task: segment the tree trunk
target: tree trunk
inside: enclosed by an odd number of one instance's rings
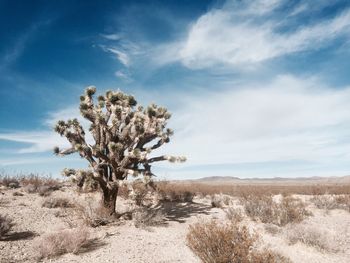
[[[106,208],[110,215],[111,215],[115,214],[115,210],[116,202],[118,191],[118,187],[116,187],[111,189],[107,188],[104,191],[103,189],[102,202],[104,207]]]

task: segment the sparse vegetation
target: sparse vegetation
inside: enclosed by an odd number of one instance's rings
[[[160,210],[154,209],[140,208],[133,212],[132,216],[136,227],[142,227],[157,226],[164,225],[165,223],[165,217],[163,213]]]
[[[226,216],[226,218],[230,220],[231,221],[237,222],[241,222],[243,220],[244,216],[242,210],[240,208],[236,208],[230,207],[229,208],[225,210]]]
[[[14,225],[13,220],[8,217],[9,216],[4,216],[0,215],[0,241],[3,238],[10,232]]]
[[[253,263],[262,263],[289,262],[285,258],[271,251],[265,250],[265,252],[260,252],[255,245],[259,235],[250,233],[247,227],[232,222],[227,224],[217,222],[212,220],[208,222],[201,222],[190,226],[187,238],[187,244],[196,255],[205,263],[238,263],[242,262]]]
[[[83,222],[86,226],[95,227],[106,225],[111,222],[115,220],[117,218],[113,215],[110,215],[109,211],[105,207],[100,205],[100,204],[93,205],[91,201],[86,204],[75,204],[75,208],[73,212],[75,216],[78,220]],[[70,221],[72,222],[75,220],[71,219]]]
[[[314,247],[320,250],[328,252],[338,252],[337,245],[332,239],[331,235],[325,230],[321,228],[312,226],[302,225],[296,225],[287,230],[287,238],[290,244],[294,244],[300,242],[308,246]]]
[[[181,182],[161,181],[159,182],[155,182],[159,188],[165,187],[170,190],[180,192],[189,192],[195,195],[207,196],[208,195],[223,194],[238,197],[269,195],[276,195],[280,194],[284,196],[287,196],[295,194],[306,195],[315,195],[334,194],[338,195],[343,194],[350,194],[350,184],[338,185],[334,184],[326,185],[313,185],[315,184],[306,185],[298,184],[294,185],[272,184],[230,184],[216,183],[214,184],[198,182]]]
[[[264,223],[271,223],[279,226],[283,226],[289,223],[295,223],[300,222],[307,216],[311,215],[309,211],[305,209],[305,205],[300,199],[289,197],[282,197],[282,200],[279,202],[274,201],[271,196],[261,195],[263,196],[250,196],[247,198],[242,198],[241,202],[244,207],[246,214],[255,220],[259,220]]]
[[[67,198],[54,198],[53,197],[45,199],[43,203],[42,202],[42,207],[51,208],[69,208],[74,207],[74,203],[73,205]]]
[[[211,203],[212,207],[214,207],[221,208],[230,204],[230,197],[226,195],[220,194],[213,194],[215,195],[211,196]]]
[[[310,201],[314,203],[317,208],[322,209],[328,210],[337,209],[342,209],[350,212],[350,195],[318,195],[313,197]]]
[[[172,184],[167,181],[160,181],[156,183],[156,187],[159,197],[160,201],[179,202],[192,202],[194,197],[196,193],[191,190],[185,188],[181,185]]]
[[[4,174],[0,174],[0,185],[10,188],[15,188],[24,187],[24,190],[29,193],[35,193],[39,192],[40,188],[44,186],[48,188],[51,192],[52,191],[58,190],[61,186],[61,182],[55,179],[49,177],[41,176],[34,174],[22,174],[12,175]]]
[[[37,240],[34,246],[35,249],[38,253],[38,258],[50,258],[61,255],[67,253],[72,253],[77,254],[81,249],[84,245],[88,244],[90,232],[85,228],[76,228],[74,229],[67,229],[52,233],[44,235]]]

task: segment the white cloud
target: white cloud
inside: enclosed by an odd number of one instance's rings
[[[103,45],[100,45],[100,46],[105,52],[109,52],[115,55],[116,55],[116,57],[119,61],[122,64],[126,67],[129,67],[130,65],[130,58],[128,54],[126,52],[119,49],[115,47],[107,47]]]
[[[115,76],[120,79],[122,79],[126,81],[131,81],[132,79],[130,78],[130,74],[127,72],[120,70],[119,70],[115,72]]]
[[[201,165],[227,163],[275,162],[297,160],[326,164],[344,162],[350,162],[350,141],[348,137],[350,126],[350,107],[348,103],[350,96],[350,87],[342,89],[333,89],[324,85],[315,78],[301,79],[291,76],[281,76],[269,83],[257,83],[238,88],[233,87],[225,91],[208,93],[188,97],[185,103],[179,105],[179,110],[174,112],[172,121],[169,125],[175,127],[175,136],[172,143],[167,146],[166,152],[173,152],[186,155],[189,161],[187,165]]]
[[[66,138],[62,137],[53,130],[54,126],[58,120],[66,120],[74,118],[77,118],[84,127],[88,127],[88,121],[81,117],[79,113],[78,107],[70,107],[65,109],[50,113],[44,121],[44,125],[48,128],[42,131],[17,131],[10,133],[0,133],[0,140],[4,140],[18,142],[23,143],[28,145],[21,148],[16,152],[22,154],[29,153],[38,153],[43,152],[52,151],[55,146],[57,146],[61,148],[65,148],[70,146]],[[86,140],[91,141],[91,137],[88,135]]]
[[[52,151],[55,146],[65,147],[69,146],[66,140],[53,132],[54,131],[41,131],[37,132],[33,131],[22,131],[24,132],[4,133],[0,134],[0,140],[5,140],[19,142],[29,144],[30,146],[22,148],[17,153],[34,153],[39,152]]]
[[[117,55],[117,59],[125,66],[128,67],[130,65],[130,61],[129,57],[126,53],[114,48],[107,48],[108,51]]]
[[[344,163],[350,163],[350,141],[349,137],[350,123],[350,87],[334,88],[328,86],[316,78],[299,78],[289,75],[282,75],[269,82],[256,82],[239,86],[234,85],[220,91],[201,91],[197,93],[180,94],[176,92],[157,97],[157,103],[162,104],[170,98],[177,107],[172,111],[173,115],[168,127],[175,129],[175,135],[170,143],[156,153],[161,153],[185,155],[189,158],[184,167],[196,165],[211,165],[251,163],[271,163],[301,161],[303,164],[298,167],[309,175],[318,175],[323,172],[329,174],[334,166],[333,171],[345,171]],[[50,151],[55,145],[68,146],[67,142],[52,131],[41,132],[19,132],[8,134],[0,134],[0,139],[28,143],[29,147],[22,147],[21,153]],[[52,126],[58,119],[66,119],[76,117],[87,127],[88,123],[83,121],[79,114],[76,106],[51,114],[45,122],[48,126]],[[242,166],[238,172],[247,171],[252,177],[255,171]],[[300,175],[300,171],[289,170],[289,175]],[[265,171],[259,171],[258,175],[270,173]],[[179,175],[187,173],[174,172]],[[287,168],[279,167],[280,171]],[[232,173],[238,171],[232,168]],[[309,170],[314,166],[316,170]],[[165,163],[160,165],[168,167]],[[199,173],[200,169],[193,171]]]
[[[343,36],[348,37],[350,30],[350,10],[346,9],[340,14],[332,19],[326,20],[312,24],[302,24],[296,29],[285,32],[281,32],[278,28],[281,24],[282,20],[274,20],[273,15],[266,17],[267,12],[271,12],[282,2],[273,0],[267,1],[260,1],[241,2],[239,7],[236,1],[230,1],[220,9],[214,9],[199,17],[190,27],[185,37],[172,43],[160,47],[154,55],[155,61],[161,64],[179,61],[189,68],[206,68],[221,64],[239,67],[248,66],[288,54],[308,50],[315,50],[327,44],[336,38]],[[264,20],[260,19],[264,14]],[[284,26],[289,26],[287,22]]]
[[[121,38],[122,37],[118,34],[102,34],[101,36],[106,39],[111,40],[120,40]]]

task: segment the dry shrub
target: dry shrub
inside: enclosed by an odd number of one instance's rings
[[[13,220],[6,216],[4,216],[0,215],[0,239],[1,239],[7,235],[11,230],[14,225]]]
[[[155,209],[140,208],[133,212],[132,216],[134,221],[135,227],[140,227],[157,226],[164,225],[165,223],[165,217],[163,213],[159,210]]]
[[[239,197],[246,197],[252,195],[276,195],[281,194],[285,196],[296,194],[304,195],[327,194],[350,194],[350,184],[325,184],[321,185],[311,184],[286,184],[283,182],[269,183],[248,183],[250,182],[242,183],[229,183],[217,182],[213,183],[197,182],[182,182],[160,181],[155,183],[160,190],[182,192],[189,192],[193,195],[204,196],[208,195],[221,194],[219,193]]]
[[[57,232],[44,235],[39,239],[36,242],[34,246],[35,250],[39,253],[39,258],[50,258],[61,255],[67,253],[72,253],[77,254],[81,249],[84,245],[88,244],[88,240],[90,233],[86,228],[77,228],[73,229],[68,229],[62,230]]]
[[[23,176],[21,177],[20,182],[22,186],[32,185],[37,188],[40,186],[49,186],[51,189],[56,190],[60,189],[62,184],[59,180],[51,178],[52,177],[46,177],[33,174],[28,174],[30,175]]]
[[[232,222],[228,224],[220,223],[213,220],[207,222],[202,222],[190,225],[188,234],[187,235],[187,244],[196,255],[205,263],[239,263],[243,262],[252,263],[268,263],[287,262],[285,258],[270,251],[260,252],[255,246],[258,239],[258,235],[250,233],[247,227]]]
[[[303,219],[312,214],[306,210],[305,205],[300,199],[289,197],[282,197],[281,203],[275,202],[271,196],[250,196],[250,197],[241,199],[241,202],[245,209],[246,214],[254,220],[260,219],[259,220],[264,223],[271,223],[279,226],[283,226],[289,223],[297,223],[302,221]]]
[[[229,196],[221,194],[216,194],[212,196],[211,197],[211,203],[212,207],[222,208],[223,207],[226,205],[229,205],[230,203],[231,198]]]
[[[114,220],[115,218],[109,214],[109,211],[101,205],[99,204],[95,204],[95,205],[89,202],[88,201],[85,205],[76,203],[75,208],[73,212],[75,217],[80,221],[83,221],[84,224],[88,226],[95,227],[106,225]],[[72,222],[74,222],[74,220],[69,217],[68,219]]]
[[[48,198],[47,200],[46,198],[42,204],[42,207],[51,208],[70,208],[75,206],[66,198]]]
[[[147,201],[148,194],[150,190],[148,186],[147,186],[142,182],[137,181],[133,182],[131,186],[132,190],[130,194],[133,200],[135,201],[136,205],[140,206],[144,205]]]
[[[298,242],[304,243],[305,245],[317,248],[317,249],[322,250],[328,252],[337,252],[336,246],[332,246],[331,236],[324,230],[320,228],[313,226],[299,225],[297,225],[292,228],[288,229],[287,234],[287,238],[290,244],[294,244]]]
[[[11,188],[19,188],[20,186],[19,178],[18,176],[14,176],[4,175],[5,176],[0,176],[0,184],[6,187]]]
[[[59,190],[62,186],[62,184],[60,181],[47,177],[41,177],[37,175],[31,175],[23,177],[20,181],[22,183],[20,184],[24,187],[24,191],[28,193],[37,193],[41,196],[46,196],[50,195],[53,191]]]
[[[230,220],[231,221],[237,222],[241,222],[243,220],[244,216],[242,210],[238,208],[229,207],[226,211],[225,209],[226,217],[226,218]]]
[[[195,195],[195,192],[193,192],[193,189],[188,188],[183,184],[173,184],[166,181],[161,181],[156,183],[156,187],[159,197],[161,201],[180,202],[192,202]]]
[[[342,209],[350,212],[350,195],[326,195],[322,196],[318,195],[313,197],[310,201],[313,202],[318,209],[332,210],[333,209]]]

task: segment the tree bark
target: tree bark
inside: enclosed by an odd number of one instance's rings
[[[117,187],[110,189],[108,188],[104,190],[103,189],[102,202],[103,206],[106,208],[110,215],[111,215],[115,214],[115,210],[117,197],[118,191],[118,187]]]

